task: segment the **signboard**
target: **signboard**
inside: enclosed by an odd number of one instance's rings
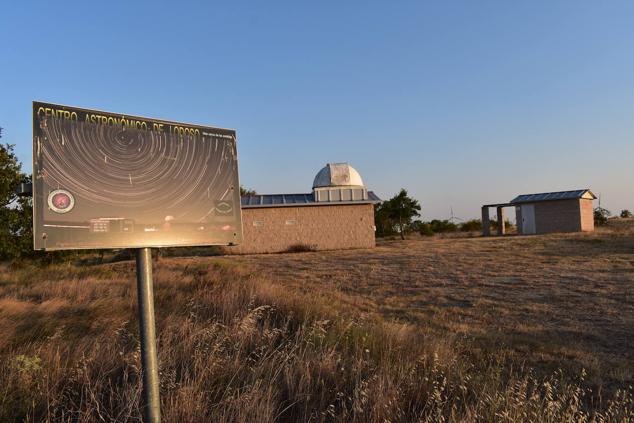
[[[33,172],[34,248],[45,250],[105,248],[134,248],[202,245],[229,245],[241,243],[242,234],[235,130],[194,125],[50,104],[33,102]]]

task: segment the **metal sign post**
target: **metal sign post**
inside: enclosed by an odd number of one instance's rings
[[[136,252],[139,327],[141,339],[141,350],[144,402],[144,415],[146,423],[160,423],[160,406],[158,360],[157,352],[152,273],[152,260],[150,248],[138,248]]]

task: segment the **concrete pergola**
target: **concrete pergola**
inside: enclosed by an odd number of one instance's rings
[[[489,208],[496,208],[497,214],[497,235],[505,235],[505,214],[504,207],[512,207],[515,205],[512,203],[501,203],[497,204],[490,204],[482,206],[482,220],[483,236],[491,236]]]

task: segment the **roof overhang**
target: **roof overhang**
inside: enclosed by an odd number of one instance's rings
[[[496,204],[486,204],[482,206],[483,208],[488,207],[486,208],[499,207],[508,207],[515,206],[515,203],[500,203]]]
[[[328,206],[351,205],[377,204],[381,201],[361,200],[363,201],[348,201],[326,202],[295,203],[279,204],[261,204],[245,205],[241,205],[241,209],[269,208],[275,208],[298,207],[319,207]]]
[[[580,190],[566,191],[532,194],[526,194],[515,197],[510,203],[515,204],[522,204],[550,201],[573,200],[577,200],[582,199],[593,200],[598,198],[588,189],[582,189]]]

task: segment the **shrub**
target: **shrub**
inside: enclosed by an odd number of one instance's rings
[[[608,221],[608,219],[611,215],[610,211],[606,209],[601,207],[598,207],[594,209],[594,221],[595,225],[600,226],[606,225]]]
[[[458,226],[454,223],[448,220],[437,220],[435,219],[430,222],[431,229],[435,233],[455,232],[458,230]]]
[[[491,230],[497,230],[498,224],[497,220],[491,220],[490,223]],[[507,218],[504,223],[505,224],[505,228],[508,229],[512,227],[512,225],[511,223]]]
[[[627,209],[625,209],[621,211],[620,216],[622,218],[629,218],[633,217],[633,214]]]
[[[292,245],[284,252],[290,253],[311,252],[312,252],[316,251],[316,247],[313,245],[311,245],[300,243]]]
[[[430,224],[426,222],[419,224],[419,233],[424,236],[433,236],[434,232]]]
[[[460,226],[460,230],[464,232],[468,232],[481,231],[482,229],[482,223],[480,219],[473,219],[463,222]]]

